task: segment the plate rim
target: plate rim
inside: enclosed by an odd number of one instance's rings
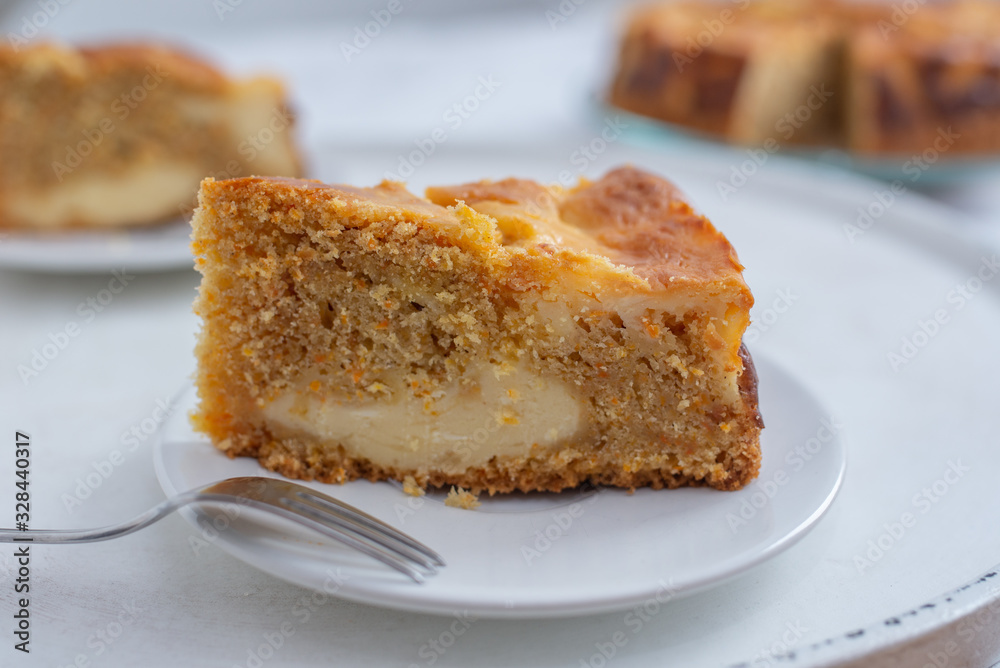
[[[190,221],[181,217],[175,217],[164,221],[136,226],[98,229],[80,228],[59,229],[39,232],[12,228],[0,228],[0,270],[17,271],[58,276],[103,274],[123,268],[136,273],[155,273],[195,268],[195,261],[190,249],[190,235],[180,238],[157,238],[157,234],[167,234],[185,229],[190,233]],[[153,248],[158,254],[138,259],[131,253],[112,256],[110,252],[93,253],[95,247],[107,246],[118,241]],[[62,250],[62,256],[42,257],[41,245],[58,245]]]
[[[836,433],[829,445],[823,447],[835,457],[836,468],[832,482],[818,505],[806,516],[797,520],[794,527],[759,549],[748,549],[749,555],[742,554],[719,561],[726,567],[710,574],[695,577],[674,590],[672,584],[668,600],[676,600],[723,585],[791,548],[811,532],[833,504],[842,489],[846,474],[848,457],[844,433]],[[662,578],[660,582],[650,583],[595,600],[592,594],[561,598],[558,602],[531,602],[512,607],[502,607],[495,601],[475,608],[478,618],[503,619],[526,619],[569,618],[627,610],[637,603],[659,594],[662,587]],[[394,593],[388,589],[379,587],[366,589],[349,586],[339,588],[335,595],[339,598],[390,609],[446,616],[475,607],[468,602],[446,597],[429,600],[405,594],[419,590],[404,589]],[[172,410],[169,417],[157,432],[153,446],[154,471],[161,487],[169,498],[181,492],[170,473],[166,452],[169,443],[164,436],[165,431],[178,420],[187,420],[188,410]],[[754,355],[758,369],[767,368],[782,377],[782,381],[800,391],[820,415],[829,412],[813,391],[785,367],[768,355]],[[234,545],[221,534],[215,543],[228,554],[269,575],[306,588],[316,588],[298,579],[266,569],[246,557],[242,547]],[[190,380],[171,397],[171,406],[186,408],[183,402],[191,401],[197,390]],[[187,522],[198,529],[196,511],[189,508],[179,511]],[[259,474],[270,477],[281,477],[261,467]],[[206,448],[211,447],[206,437],[200,437]]]

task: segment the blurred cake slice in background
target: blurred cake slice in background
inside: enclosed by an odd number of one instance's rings
[[[157,46],[119,45],[82,49],[45,44],[25,49],[0,48],[0,227],[42,231],[66,228],[110,228],[145,225],[191,213],[200,180],[207,176],[226,178],[252,174],[298,176],[301,164],[292,139],[292,120],[281,82],[267,77],[234,82],[205,63],[177,51]]]
[[[628,19],[608,100],[622,109],[745,145],[766,146],[771,153],[780,146],[803,145],[846,148],[859,154],[908,157],[926,152],[956,154],[1000,154],[1000,4],[991,0],[959,0],[912,4],[827,0],[757,0],[753,2],[695,2],[685,0],[634,9]]]
[[[610,103],[629,111],[671,122],[742,144],[760,145],[769,140],[802,144],[829,142],[837,138],[838,104],[826,104],[839,75],[840,36],[835,20],[806,3],[781,0],[748,3],[683,1],[639,7],[629,18],[610,95]],[[803,104],[809,111],[796,117],[794,111]]]
[[[927,155],[1000,153],[1000,3],[981,0],[962,0],[922,6],[911,14],[887,15],[861,25],[852,39],[847,61],[847,98],[850,102],[846,127],[848,147],[860,153],[900,153],[929,151]]]

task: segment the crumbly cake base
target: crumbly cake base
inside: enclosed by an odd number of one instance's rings
[[[237,450],[225,450],[228,457],[246,456],[255,457],[264,468],[290,478],[339,484],[360,479],[372,481],[400,480],[413,476],[419,486],[435,488],[459,487],[477,492],[485,491],[492,495],[497,493],[542,491],[557,492],[587,484],[634,489],[647,486],[653,489],[706,486],[726,491],[739,490],[757,476],[760,464],[760,453],[753,440],[748,437],[737,455],[728,455],[722,463],[728,474],[721,479],[710,480],[692,475],[659,469],[641,469],[631,473],[617,466],[598,471],[591,462],[580,460],[567,464],[558,454],[525,462],[492,461],[489,466],[472,468],[459,475],[451,475],[435,472],[421,476],[417,472],[377,466],[369,461],[347,457],[341,448],[333,450],[303,438],[274,439],[264,436],[265,445]]]

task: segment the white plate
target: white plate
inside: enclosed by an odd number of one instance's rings
[[[104,273],[124,268],[131,272],[152,272],[193,267],[193,257],[190,250],[190,227],[187,221],[180,219],[150,227],[113,231],[71,231],[48,234],[29,234],[4,230],[0,231],[0,267],[5,268],[53,273]]]
[[[312,487],[352,504],[413,535],[441,553],[449,565],[422,586],[312,533],[282,533],[243,517],[234,522],[219,514],[217,535],[210,526],[212,518],[189,510],[185,516],[223,549],[247,563],[288,581],[349,599],[414,611],[510,618],[566,616],[625,609],[653,598],[661,602],[718,584],[791,546],[818,521],[839,489],[846,466],[837,423],[795,379],[766,358],[757,359],[761,409],[767,423],[762,439],[763,465],[758,480],[737,493],[695,488],[669,491],[600,489],[582,492],[484,497],[482,507],[474,512],[446,507],[438,494],[421,499],[404,495],[396,484],[359,481],[344,485],[308,484]],[[193,387],[180,394],[155,454],[157,477],[168,496],[230,476],[271,475],[250,458],[228,459],[192,430],[186,417],[197,401]]]

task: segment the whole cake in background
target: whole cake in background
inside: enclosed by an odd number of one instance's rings
[[[203,277],[195,309],[202,319],[196,380],[200,401],[193,423],[228,455],[257,457],[265,467],[291,477],[337,482],[360,478],[401,480],[420,487],[459,486],[472,492],[557,491],[587,483],[625,487],[707,485],[729,491],[744,486],[759,473],[761,428],[754,368],[742,341],[753,300],[734,249],[706,218],[695,213],[671,182],[628,166],[568,190],[518,178],[430,188],[422,199],[393,182],[366,189],[279,178],[205,179],[193,221],[193,248]]]
[[[825,0],[742,0],[738,2],[675,2],[642,7],[629,17],[609,98],[618,107],[747,145],[836,145],[861,154],[909,154],[931,149],[951,155],[1000,152],[1000,3],[984,0],[895,4]]]
[[[192,212],[199,182],[208,174],[225,178],[251,174],[297,176],[301,166],[292,139],[292,121],[281,82],[263,77],[234,82],[203,62],[170,48],[144,45],[118,45],[81,49],[45,44],[24,48],[0,47],[0,226],[42,231],[69,228],[110,228],[149,224]]]

